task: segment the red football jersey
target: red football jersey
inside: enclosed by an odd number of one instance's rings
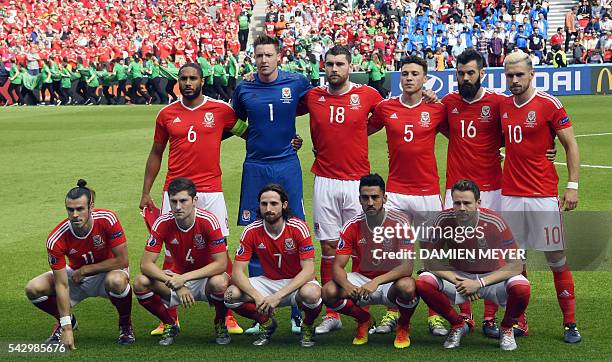
[[[474,253],[474,259],[460,255],[456,258],[447,260],[454,269],[470,273],[482,274],[497,270],[506,264],[504,259],[494,257],[502,255],[498,252],[487,255],[480,255],[480,250],[486,251],[487,249],[500,250],[518,249],[510,229],[502,218],[492,211],[481,207],[478,211],[478,220],[475,226],[475,232],[468,235],[462,231],[453,232],[454,237],[451,237],[450,228],[457,230],[458,225],[453,209],[448,209],[441,212],[434,223],[435,228],[439,227],[442,232],[432,232],[431,242],[426,244],[428,249],[442,250],[449,249],[466,250]],[[462,239],[461,234],[472,237]],[[466,252],[465,256],[470,255]]]
[[[212,254],[221,253],[226,253],[227,249],[225,239],[221,232],[219,221],[211,212],[196,208],[196,217],[193,225],[188,230],[183,230],[178,226],[174,217],[171,213],[161,215],[154,223],[146,245],[144,250],[160,254],[164,243],[166,250],[170,252],[173,262],[171,269],[174,273],[182,274],[194,270],[200,269],[209,264],[213,261]]]
[[[500,189],[502,173],[499,151],[503,141],[499,110],[499,106],[506,96],[485,89],[481,97],[472,101],[464,100],[458,92],[451,92],[441,100],[446,105],[448,125],[449,142],[447,152],[446,189],[451,189],[455,182],[461,179],[469,179],[477,183],[481,191],[488,191]]]
[[[305,106],[310,114],[310,126],[313,145],[317,152],[311,171],[318,176],[342,180],[358,180],[364,175],[369,174],[370,168],[368,157],[368,135],[367,131],[369,115],[373,112],[375,107],[382,99],[378,91],[371,87],[351,83],[350,89],[342,95],[333,95],[329,93],[327,86],[316,87],[309,90],[303,100]]]
[[[177,177],[188,177],[195,183],[198,192],[221,192],[220,148],[223,131],[232,129],[237,119],[233,110],[229,104],[206,97],[204,102],[199,106],[191,109],[183,105],[182,101],[175,102],[163,108],[157,115],[154,142],[165,145],[169,141],[170,145],[167,174],[164,189],[166,191],[170,182]]]
[[[74,234],[69,219],[64,219],[61,223],[57,225],[49,235],[47,242],[48,259],[50,266],[53,270],[58,270],[66,267],[65,257],[68,257],[68,265],[71,269],[76,270],[87,264],[95,264],[114,257],[112,250],[115,247],[126,242],[126,237],[120,222],[113,211],[102,209],[94,209],[92,212],[93,225],[91,230],[87,236],[79,237]]]
[[[376,108],[371,120],[372,125],[378,129],[385,127],[386,131],[389,157],[389,174],[386,191],[408,195],[439,195],[439,180],[435,155],[435,141],[439,126],[446,123],[446,107],[441,103],[428,103],[421,101],[413,106],[402,104],[401,96],[381,101]]]
[[[414,249],[414,236],[410,227],[411,224],[409,218],[399,212],[391,210],[386,210],[386,216],[381,226],[384,227],[395,228],[398,226],[403,229],[405,225],[408,231],[405,239],[395,237],[391,239],[384,238],[381,243],[376,243],[374,239],[374,234],[367,224],[365,214],[361,214],[349,220],[342,229],[336,250],[336,255],[354,255],[353,263],[359,262],[358,267],[353,266],[352,271],[357,272],[371,279],[386,273],[401,264],[402,260],[397,259],[393,260],[388,258],[380,259],[375,259],[384,257],[383,252],[396,252],[402,250],[410,251]],[[374,253],[377,248],[380,252]]]
[[[314,250],[308,225],[302,220],[295,218],[291,218],[286,221],[283,231],[275,239],[266,231],[263,220],[259,219],[247,226],[244,230],[242,234],[235,258],[236,261],[249,261],[254,252],[259,259],[263,270],[263,275],[270,279],[277,280],[294,278],[301,270],[300,260],[310,259],[315,257]]]
[[[558,176],[554,164],[546,158],[546,150],[553,148],[556,131],[573,126],[560,100],[544,92],[536,91],[531,99],[521,106],[517,106],[514,101],[514,97],[507,97],[500,107],[502,126],[505,141],[506,153],[502,182],[502,194],[510,196],[541,197],[553,197],[558,195]]]

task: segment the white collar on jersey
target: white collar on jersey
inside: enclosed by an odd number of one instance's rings
[[[208,97],[206,96],[204,96],[203,102],[199,105],[193,108],[191,108],[187,106],[183,103],[183,97],[180,98],[180,102],[183,107],[187,109],[192,111],[197,109],[207,103]]]
[[[263,227],[266,234],[272,239],[276,241],[277,240],[278,240],[283,233],[287,224],[285,220],[283,220],[283,226],[279,234],[275,237],[267,230],[265,219],[263,222]]]
[[[197,219],[197,215],[194,215],[194,220],[192,224],[189,228],[186,229],[182,229],[178,223],[176,219],[176,218],[173,217],[173,218],[178,229],[182,232],[187,232],[191,230],[195,224]]]
[[[525,102],[523,104],[519,105],[516,103],[516,98],[517,97],[513,96],[513,101],[514,105],[518,108],[522,108],[524,106],[528,104],[534,99],[538,92],[537,89],[534,89],[534,91],[531,97]]]
[[[405,104],[402,100],[402,96],[401,93],[398,97],[399,102],[404,106],[410,109],[412,109],[418,107],[423,102],[423,98],[421,96],[421,99],[416,104],[411,106],[412,105]]]
[[[354,87],[354,83],[349,81],[349,87],[345,92],[338,94],[334,94],[330,93],[329,89],[329,85],[326,86],[326,90],[329,95],[334,96],[341,96],[346,94],[350,92]]]
[[[92,224],[91,228],[88,233],[84,236],[83,237],[79,237],[73,230],[71,222],[68,219],[69,227],[70,231],[75,238],[82,240],[86,239],[91,233],[93,230],[95,222],[95,220],[93,217],[93,212],[90,216],[92,220]]]

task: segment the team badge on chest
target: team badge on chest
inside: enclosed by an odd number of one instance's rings
[[[294,242],[292,238],[288,238],[284,240],[285,251],[288,253],[293,253],[297,250],[296,249]]]
[[[487,106],[482,106],[481,111],[480,119],[484,122],[488,122],[490,120],[491,116],[490,106],[486,105]]]
[[[206,112],[202,123],[205,127],[210,128],[214,126],[214,114],[211,112]]]
[[[532,128],[536,126],[537,125],[536,112],[534,111],[529,111],[527,118],[525,122],[525,127]]]
[[[351,94],[350,97],[350,102],[349,106],[352,108],[356,108],[360,107],[360,98],[358,94]]]
[[[281,93],[281,99],[283,103],[290,103],[292,100],[291,88],[287,87],[283,87]]]
[[[95,249],[100,249],[104,247],[104,241],[100,235],[94,235],[92,239],[93,239],[93,245]]]
[[[201,234],[195,234],[194,239],[194,245],[196,249],[203,249],[205,246],[205,242]]]
[[[421,112],[421,117],[419,123],[422,127],[427,128],[429,128],[431,122],[430,120],[430,116],[429,112]]]

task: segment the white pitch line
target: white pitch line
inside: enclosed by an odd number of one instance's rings
[[[581,164],[580,167],[592,168],[603,169],[612,169],[612,166],[605,166],[595,165]],[[561,165],[565,166],[568,164],[559,162],[554,162],[555,165]]]
[[[598,133],[588,134],[578,135],[574,136],[577,138],[582,137],[584,137],[601,136],[612,135],[612,132],[609,132],[605,133]]]

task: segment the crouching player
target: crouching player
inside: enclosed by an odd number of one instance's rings
[[[410,319],[418,303],[418,298],[415,292],[415,281],[411,276],[413,268],[412,262],[407,255],[402,259],[392,259],[385,256],[384,252],[392,253],[413,251],[413,235],[410,229],[410,220],[404,215],[398,212],[385,209],[386,198],[384,180],[376,173],[361,178],[359,188],[359,198],[363,213],[349,220],[341,231],[333,267],[333,280],[323,286],[323,296],[326,306],[343,314],[354,317],[358,323],[353,345],[361,345],[368,342],[368,331],[373,324],[373,318],[362,306],[379,304],[398,308],[400,313],[397,326],[394,344],[395,348],[405,348],[410,345],[409,332]],[[354,254],[359,261],[359,272],[346,273],[345,267],[352,255]],[[398,237],[377,239],[382,236],[382,228],[390,228],[394,230],[406,230]]]
[[[139,303],[146,309],[166,324],[159,344],[165,346],[173,344],[180,330],[177,322],[166,309],[179,305],[190,307],[197,301],[207,301],[215,307],[215,317],[214,322],[217,344],[228,344],[231,340],[225,325],[225,316],[227,309],[223,302],[223,295],[230,281],[227,249],[218,219],[211,213],[196,207],[197,198],[195,184],[188,178],[177,178],[169,184],[168,191],[171,213],[161,215],[154,223],[141,260],[141,274],[134,280],[134,290]],[[173,263],[170,273],[165,272],[155,264],[164,243],[171,255]]]
[[[471,180],[458,180],[450,190],[454,208],[442,211],[437,218],[427,246],[430,257],[424,260],[425,267],[428,271],[419,275],[416,282],[418,294],[430,307],[448,320],[452,327],[444,344],[445,348],[455,348],[460,346],[461,338],[473,328],[451,305],[479,299],[489,300],[506,308],[500,331],[500,346],[502,350],[513,350],[517,348],[514,337],[513,327],[519,317],[527,308],[530,295],[530,283],[521,273],[523,268],[523,250],[517,248],[511,232],[503,219],[488,209],[480,208],[480,192],[478,186]],[[449,260],[449,265],[444,265],[441,259],[436,259],[434,253],[445,249],[457,252]],[[498,256],[506,254],[505,259]]]
[[[259,323],[259,337],[252,345],[261,346],[268,344],[277,326],[273,315],[277,307],[296,306],[305,313],[301,331],[302,335],[301,344],[304,348],[314,346],[314,322],[321,310],[321,288],[314,276],[314,250],[309,229],[304,221],[291,216],[287,192],[279,184],[268,184],[258,194],[259,205],[257,212],[259,218],[244,229],[236,254],[233,269],[233,285],[228,288],[225,295],[226,305],[242,316],[249,318]],[[260,261],[264,275],[248,278],[246,273],[250,259],[255,253]]]
[[[25,289],[28,299],[37,307],[59,320],[46,343],[62,343],[71,349],[75,348],[73,331],[76,327],[76,320],[69,310],[88,297],[100,297],[109,298],[118,311],[120,333],[118,343],[124,345],[135,343],[131,320],[132,295],[129,283],[128,252],[126,238],[120,222],[112,211],[94,208],[95,192],[87,187],[85,180],[79,180],[76,186],[66,194],[65,205],[68,217],[55,227],[48,237],[47,243],[48,261],[52,270],[36,277],[29,281]]]

